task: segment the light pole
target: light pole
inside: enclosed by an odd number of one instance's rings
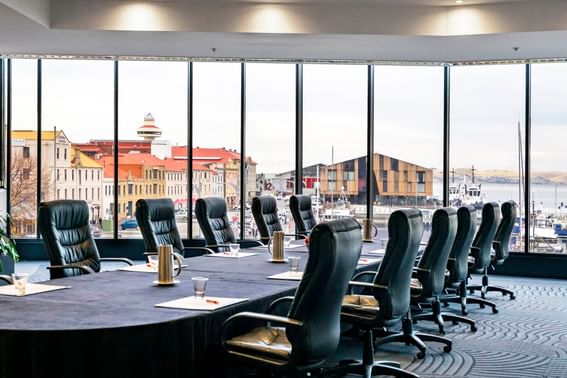
[[[56,152],[57,148],[56,125],[52,128],[54,129],[53,133],[54,147],[53,157],[54,157],[53,171],[54,183],[54,196],[55,200],[60,198],[56,198],[57,192],[57,174],[56,176],[57,168],[57,163],[56,165],[57,156]]]

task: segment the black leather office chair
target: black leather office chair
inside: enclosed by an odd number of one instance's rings
[[[295,224],[297,233],[299,234],[308,235],[317,222],[313,213],[312,206],[311,197],[308,195],[293,195],[290,197],[289,204],[290,210]]]
[[[210,249],[205,248],[206,242],[202,239],[200,244],[197,240],[192,241],[196,244],[198,243],[201,245],[188,246],[184,246],[178,229],[175,217],[175,208],[171,199],[167,198],[159,199],[139,199],[136,203],[136,207],[135,216],[144,240],[145,250],[146,254],[157,254],[160,245],[172,245],[174,252],[184,257],[191,257],[210,253]]]
[[[257,227],[260,234],[261,240],[264,244],[267,244],[272,236],[274,231],[284,231],[278,217],[277,203],[276,198],[270,195],[265,196],[258,196],[253,198],[251,209]]]
[[[105,261],[119,261],[133,266],[132,260],[124,258],[101,258],[91,232],[89,221],[89,207],[85,201],[75,200],[57,200],[48,202],[41,202],[39,208],[38,226],[51,264],[48,268],[52,279],[99,272],[101,267],[100,262]]]
[[[501,213],[502,217],[498,225],[492,244],[495,253],[490,255],[490,259],[489,266],[502,265],[508,257],[509,253],[509,246],[511,234],[517,214],[517,204],[513,201],[505,201],[501,207]],[[500,292],[504,295],[509,295],[511,300],[516,299],[513,291],[501,287],[489,285],[488,278],[488,266],[483,266],[482,272],[483,276],[481,285],[472,285],[467,288],[471,291],[479,290],[481,293],[481,298],[485,298],[486,293],[490,291],[495,291]]]
[[[361,237],[360,226],[352,219],[334,221],[316,226],[311,235],[309,257],[303,276],[294,296],[286,299],[292,302],[287,316],[245,312],[234,315],[224,323],[221,342],[227,354],[234,359],[261,370],[274,372],[279,375],[296,376],[310,372],[323,373],[322,366],[326,360],[337,348],[340,337],[340,319],[341,301],[357,264],[361,251]],[[281,326],[269,325],[258,327],[247,333],[232,338],[228,334],[235,320],[250,320],[274,323]]]
[[[424,304],[431,305],[432,311],[426,312],[412,313],[413,321],[424,320],[434,321],[438,326],[440,334],[444,334],[444,320],[450,320],[454,323],[462,322],[470,325],[472,332],[476,331],[475,321],[462,316],[441,312],[441,303],[440,298],[443,294],[446,269],[450,252],[454,243],[457,230],[457,212],[452,207],[436,209],[432,219],[432,226],[430,238],[417,266],[414,270],[415,278],[412,278],[411,289],[411,303],[417,306]]]
[[[210,197],[208,198],[198,198],[195,204],[195,215],[206,241],[206,247],[211,249],[215,252],[228,250],[228,244],[233,243],[239,243],[241,248],[247,248],[264,245],[260,241],[254,240],[238,240],[236,239],[227,216],[227,207],[224,199],[217,197]]]
[[[363,330],[365,342],[364,347],[364,366],[372,366],[374,357],[373,347],[393,342],[401,342],[414,345],[419,349],[417,357],[421,358],[425,357],[426,347],[423,341],[433,341],[445,344],[444,351],[449,352],[452,346],[452,341],[446,338],[435,335],[414,332],[410,311],[410,288],[411,276],[424,228],[421,211],[415,209],[393,211],[388,222],[389,239],[383,260],[377,272],[368,271],[357,274],[352,280],[364,280],[364,277],[373,277],[373,282],[351,282],[352,286],[364,288],[370,292],[363,291],[363,295],[348,295],[344,298],[342,310],[342,319],[347,322],[355,324]],[[402,321],[402,332],[387,332],[373,344],[374,337],[373,332],[384,328],[389,328]]]
[[[446,276],[445,285],[445,290],[455,292],[456,296],[447,296],[443,298],[443,302],[459,303],[461,306],[461,311],[463,315],[468,315],[467,303],[472,303],[491,307],[494,313],[498,312],[494,304],[481,298],[471,297],[467,297],[468,258],[476,230],[476,212],[474,206],[463,206],[458,209],[457,214],[458,222],[457,233],[449,257],[447,268],[450,275]]]

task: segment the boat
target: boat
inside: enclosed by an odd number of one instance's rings
[[[466,181],[466,176],[463,176],[463,181],[458,184],[455,183],[454,178],[454,169],[452,172],[453,178],[451,183],[449,186],[449,202],[451,206],[459,207],[472,205],[477,209],[482,209],[484,202],[484,195],[481,190],[482,184],[475,183],[475,177],[474,173],[476,169],[472,166],[471,170],[472,174],[472,182],[468,185]]]

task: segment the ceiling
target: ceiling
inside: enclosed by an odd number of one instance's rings
[[[198,1],[158,0],[0,0],[0,53],[7,55],[35,54],[39,55],[108,56],[259,59],[447,62],[567,58],[567,0],[465,0],[465,5],[457,6],[454,1],[438,0],[280,0],[276,1],[244,0],[204,0]]]

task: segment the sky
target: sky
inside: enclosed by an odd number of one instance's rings
[[[482,170],[495,169],[518,170],[518,122],[524,126],[525,65],[453,66],[451,73],[451,166],[456,167],[475,167]],[[430,168],[442,167],[443,88],[443,69],[439,67],[413,66],[375,66],[375,151]],[[304,165],[336,162],[366,155],[366,113],[367,67],[359,65],[327,65],[305,64],[304,69]],[[43,60],[43,129],[63,129],[72,142],[86,142],[90,139],[113,139],[114,62],[109,61]],[[246,92],[247,154],[258,163],[257,172],[274,173],[294,169],[295,93],[295,66],[291,64],[249,63],[246,67],[247,73]],[[162,138],[171,140],[172,145],[185,145],[187,140],[187,62],[146,62],[124,61],[119,63],[119,139],[137,139],[136,129],[142,125],[145,113],[152,113],[163,133]],[[194,63],[194,146],[240,149],[240,63]],[[532,171],[564,171],[563,151],[567,135],[567,63],[533,64],[532,105]],[[36,125],[36,60],[13,60],[13,129],[33,129]]]

